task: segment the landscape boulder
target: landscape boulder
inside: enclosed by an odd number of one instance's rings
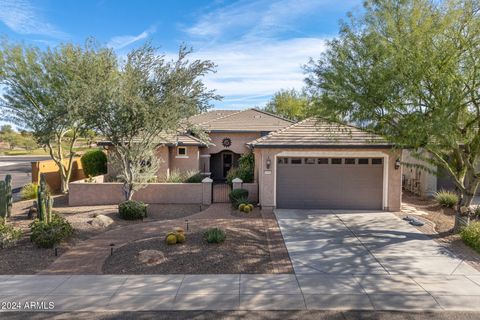
[[[165,255],[161,251],[155,250],[141,250],[137,255],[139,262],[143,264],[150,265],[148,266],[158,265],[166,261]]]
[[[92,221],[92,226],[96,227],[97,228],[105,228],[111,225],[114,221],[113,219],[105,215],[97,215]]]

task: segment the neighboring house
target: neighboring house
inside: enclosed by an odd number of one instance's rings
[[[207,145],[190,134],[181,134],[159,143],[157,151],[163,162],[158,174],[159,179],[167,177],[172,170],[199,170],[204,176],[208,176],[217,181],[224,181],[229,170],[237,165],[239,157],[246,152],[255,152],[255,182],[258,186],[258,198],[260,206],[282,208],[359,209],[395,211],[400,210],[402,181],[402,171],[400,165],[401,151],[395,149],[383,139],[354,127],[310,119],[295,124],[277,116],[255,109],[249,109],[242,111],[211,111],[189,118],[190,122],[202,128],[208,133],[211,141]]]
[[[444,169],[433,166],[412,156],[412,153],[408,150],[404,150],[403,155],[402,162],[413,165],[403,168],[403,180],[404,188],[422,197],[433,197],[438,190],[455,190],[455,185],[452,179]],[[480,187],[477,191],[477,195],[480,195]],[[423,156],[428,155],[428,153],[424,151]],[[422,169],[424,167],[430,168],[428,170]],[[478,166],[480,167],[480,162]]]

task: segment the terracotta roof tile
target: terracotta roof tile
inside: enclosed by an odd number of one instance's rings
[[[207,131],[235,131],[248,132],[257,131],[255,132],[264,131],[276,131],[284,128],[292,124],[292,121],[280,117],[257,109],[248,109],[229,114],[203,123],[197,124]]]
[[[391,144],[381,137],[367,132],[361,129],[347,125],[334,123],[319,119],[310,118],[292,125],[276,132],[273,132],[266,136],[258,139],[248,144],[255,147],[283,147],[287,146],[298,147],[316,147],[345,146],[349,147],[356,146],[391,146]]]
[[[209,111],[190,117],[188,120],[189,123],[196,125],[198,125],[212,121],[217,119],[223,117],[236,113],[240,112],[240,110],[211,110],[213,111]]]

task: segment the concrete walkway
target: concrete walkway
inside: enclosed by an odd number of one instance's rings
[[[7,276],[0,276],[0,304],[4,311],[24,311],[28,310],[45,311],[141,311],[164,310],[375,310],[432,311],[452,310],[457,311],[480,311],[480,276],[436,276],[418,277],[379,275],[364,277],[359,276],[307,274],[261,275],[231,274],[229,275],[124,275],[83,275],[63,276],[59,275]]]

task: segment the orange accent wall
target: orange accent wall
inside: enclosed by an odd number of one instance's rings
[[[56,192],[60,191],[61,183],[60,172],[59,168],[56,163],[52,160],[46,160],[42,161],[31,162],[32,174],[32,183],[38,183],[39,179],[41,173],[45,174],[46,180],[48,185],[52,191]],[[80,160],[80,156],[73,159],[72,170],[70,181],[75,181],[80,180],[85,178],[82,165]],[[68,160],[64,160],[64,164],[68,164]]]

